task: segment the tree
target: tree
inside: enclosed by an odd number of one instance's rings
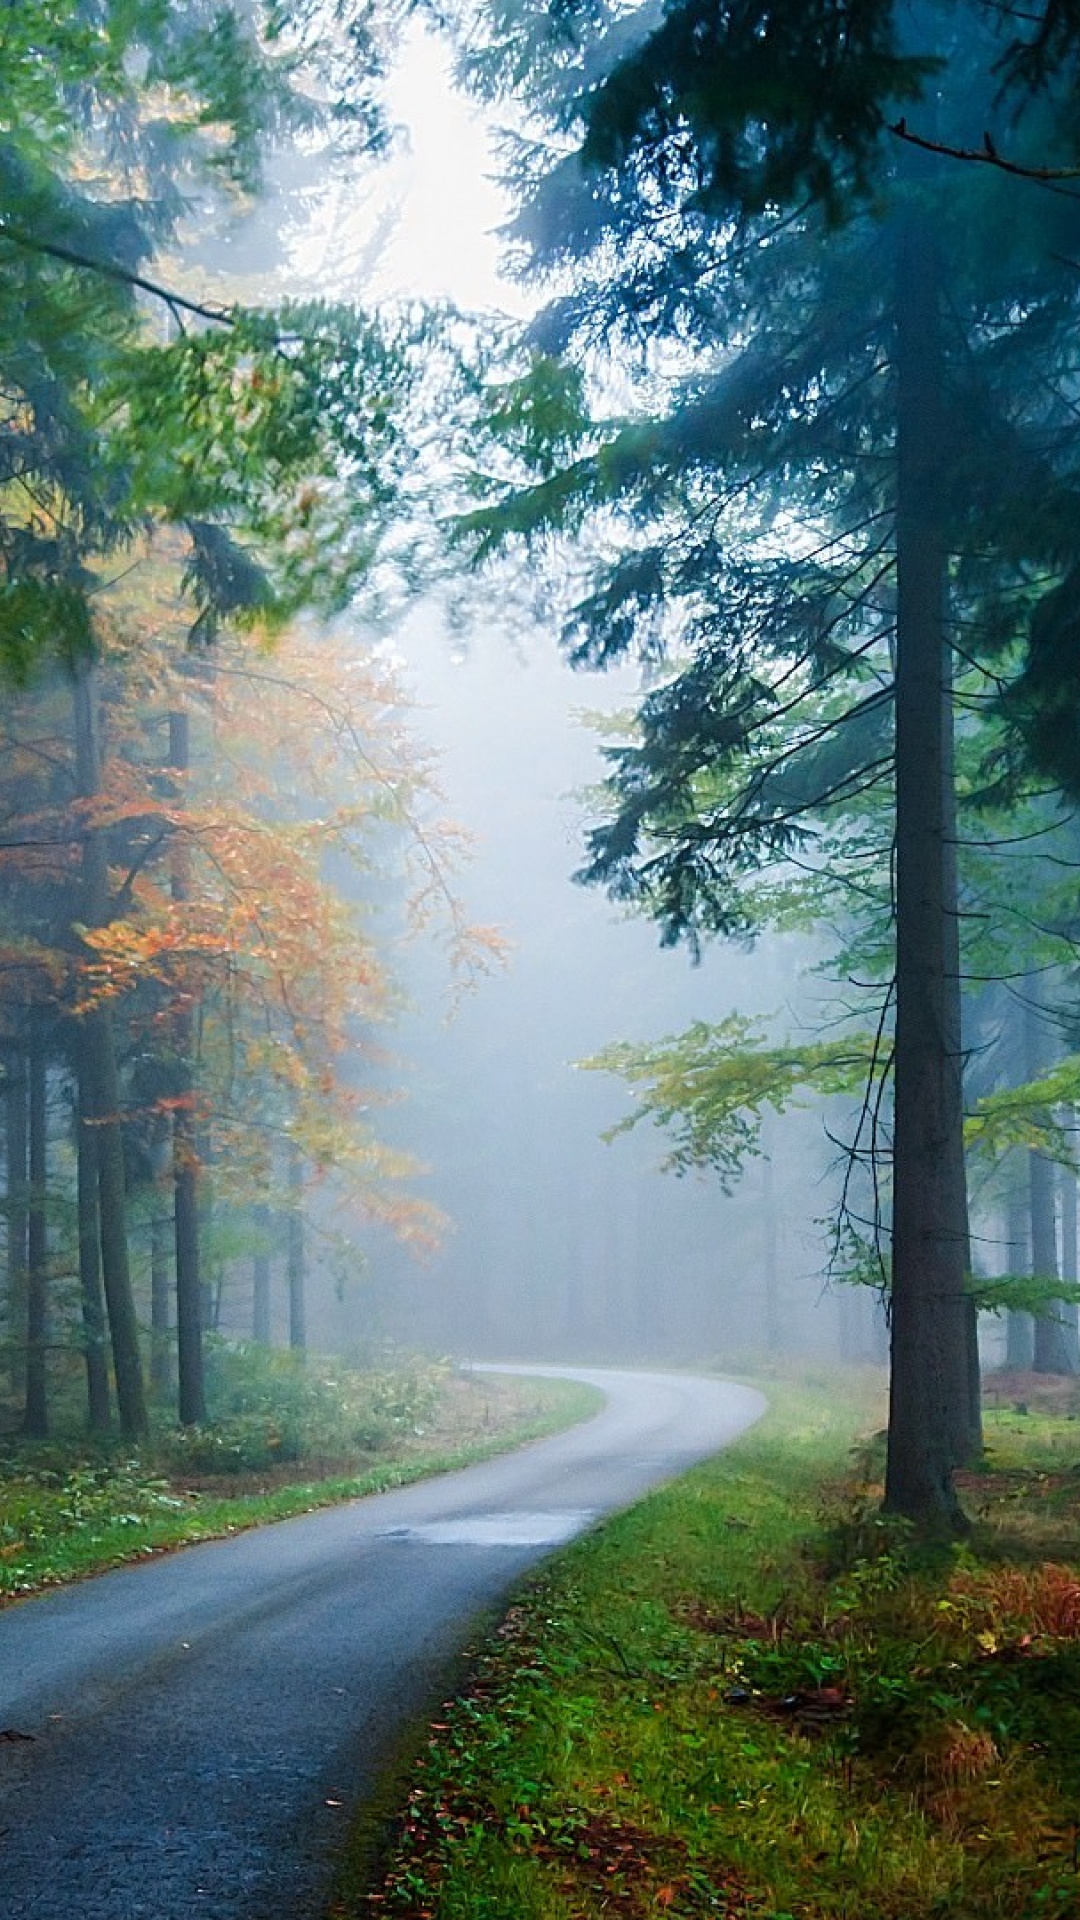
[[[98,1242],[122,1424],[134,1436],[146,1423],[126,1220],[132,1149],[112,995],[99,989],[109,933],[147,858],[138,853],[125,878],[111,871],[126,816],[104,789],[120,762],[102,750],[99,730],[102,665],[119,645],[105,606],[109,575],[139,563],[154,529],[180,542],[184,564],[171,576],[186,644],[203,648],[230,626],[272,635],[300,608],[337,611],[374,568],[416,469],[424,438],[408,415],[423,384],[450,367],[437,323],[413,312],[379,318],[317,302],[274,311],[209,299],[154,262],[185,243],[198,221],[236,209],[256,190],[266,147],[299,128],[322,141],[368,145],[379,137],[370,84],[379,56],[366,8],[328,10],[306,0],[288,13],[203,0],[179,10],[128,0],[32,0],[5,29],[0,55],[7,129],[0,147],[0,225],[4,459],[0,469],[0,663],[9,678],[25,684],[58,661],[70,679],[76,729],[76,808],[83,900],[48,949],[75,945],[98,986],[76,1001],[83,1229],[80,1239],[89,1360],[96,1342],[94,1248]],[[196,1191],[198,1160],[189,1136],[190,1088],[173,1110],[184,1333],[181,1388],[187,1418],[200,1417]],[[39,1213],[25,1210],[35,1182],[9,1154],[10,1268],[36,1331],[41,1324]],[[193,1051],[182,1010],[173,1018],[174,1067]],[[172,764],[181,773],[184,703],[176,707]],[[83,970],[66,955],[66,985]],[[28,1047],[20,1029],[18,1076]],[[102,1418],[100,1376],[91,1393]]]
[[[496,499],[468,522],[481,554],[517,535],[535,543],[591,525],[597,576],[569,613],[575,657],[597,664],[633,647],[648,657],[680,649],[687,662],[645,699],[640,742],[613,754],[613,817],[593,833],[585,876],[654,913],[669,941],[747,929],[746,875],[816,858],[821,822],[838,803],[895,780],[895,985],[891,1404],[886,1503],[931,1531],[962,1525],[950,1477],[972,1419],[972,1316],[966,1300],[967,1226],[951,786],[953,659],[999,660],[1073,562],[1077,446],[1069,399],[1075,356],[1075,208],[1049,196],[1026,224],[1011,217],[1016,183],[990,170],[943,176],[946,161],[910,153],[887,126],[919,101],[943,135],[978,112],[980,128],[1009,112],[1019,153],[1070,140],[1067,97],[1028,90],[1015,59],[1017,23],[996,8],[725,6],[687,0],[664,11],[563,7],[553,22],[528,4],[499,11],[472,69],[482,86],[539,91],[546,133],[520,161],[516,238],[527,268],[557,288],[532,337],[536,349],[570,355],[580,373],[557,380],[546,362],[500,396],[493,421],[518,468],[495,469]],[[644,347],[640,418],[621,426],[581,412],[581,375],[603,340],[626,353]],[[823,693],[835,703],[827,725],[817,722]]]

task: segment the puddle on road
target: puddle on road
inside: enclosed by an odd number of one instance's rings
[[[591,1524],[596,1515],[590,1510],[512,1512],[448,1518],[411,1527],[386,1530],[380,1537],[436,1545],[471,1545],[487,1547],[509,1547],[555,1545],[568,1541]]]

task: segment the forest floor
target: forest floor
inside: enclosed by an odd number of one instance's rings
[[[759,1382],[771,1395],[770,1414],[722,1455],[576,1543],[530,1581],[424,1737],[373,1866],[370,1827],[361,1834],[335,1909],[341,1920],[647,1920],[729,1916],[731,1920],[1074,1920],[1080,1912],[1080,1388],[1003,1375],[988,1383],[986,1465],[961,1477],[973,1531],[960,1548],[916,1553],[904,1527],[881,1517],[882,1379],[823,1376],[815,1383]]]
[[[75,1431],[33,1443],[0,1426],[0,1603],[129,1561],[386,1489],[476,1462],[568,1427],[599,1409],[604,1395],[577,1381],[472,1374],[422,1362],[373,1374],[335,1366],[332,1382],[320,1378],[318,1364],[301,1378],[284,1373],[268,1382],[280,1412],[234,1414],[185,1436],[163,1422],[139,1449],[107,1438],[92,1444]]]

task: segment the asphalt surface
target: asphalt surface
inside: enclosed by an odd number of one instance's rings
[[[323,1912],[346,1824],[410,1721],[428,1707],[477,1615],[499,1603],[522,1571],[599,1518],[721,1448],[760,1415],[765,1402],[749,1388],[683,1376],[552,1369],[597,1383],[609,1397],[601,1414],[567,1433],[464,1471],[126,1568],[0,1611],[0,1917],[13,1920],[303,1920]]]

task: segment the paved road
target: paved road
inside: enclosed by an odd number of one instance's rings
[[[343,1827],[409,1719],[425,1709],[476,1614],[498,1602],[525,1568],[590,1523],[723,1446],[757,1417],[765,1403],[750,1389],[690,1377],[573,1371],[608,1394],[604,1411],[573,1431],[464,1471],[122,1570],[0,1611],[0,1730],[33,1738],[0,1738],[0,1915],[10,1920],[295,1920],[321,1913]]]

